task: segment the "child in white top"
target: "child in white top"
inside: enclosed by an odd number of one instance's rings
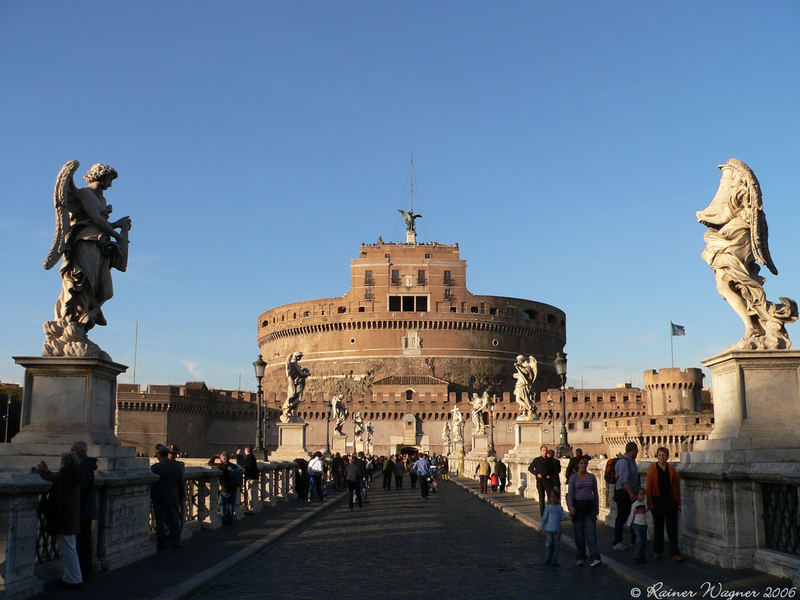
[[[636,500],[633,503],[627,520],[626,525],[632,527],[635,539],[634,550],[634,563],[641,564],[646,562],[645,556],[646,552],[647,532],[647,519],[646,514],[647,510],[645,489],[639,488]]]

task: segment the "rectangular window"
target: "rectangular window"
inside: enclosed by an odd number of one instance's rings
[[[366,300],[367,299],[372,299],[373,297],[373,290],[369,288],[368,288],[364,290],[365,292],[364,296]]]
[[[569,424],[568,422],[568,429],[571,430],[575,430],[575,423],[570,422]]]
[[[427,296],[416,296],[416,312],[427,312]]]
[[[514,309],[512,307],[508,307],[507,310],[507,316],[509,317],[513,317],[514,313]]]
[[[656,423],[656,419],[650,419],[650,423],[651,425],[655,425]]]
[[[399,285],[400,281],[400,279],[399,270],[392,270],[391,273],[391,281],[392,285]]]
[[[310,312],[308,311],[304,311],[303,315],[304,317],[308,317],[310,316]]]
[[[671,425],[672,423],[673,425],[673,419],[669,418],[671,419],[667,419],[667,423]]]
[[[414,312],[414,296],[402,296],[402,312]]]
[[[486,314],[485,302],[481,302],[480,305],[480,314]]]
[[[358,312],[365,312],[365,307],[363,306],[359,306],[358,308]]]
[[[426,283],[426,274],[425,270],[418,270],[417,285],[425,285]]]
[[[402,307],[401,306],[401,296],[389,296],[389,312],[400,312]]]
[[[627,396],[623,396],[623,403],[627,402],[629,401],[629,397]]]
[[[461,302],[461,313],[466,313],[466,304],[465,302]]]
[[[450,308],[450,312],[452,313],[456,313],[457,311],[457,307],[455,306],[451,306]]]
[[[578,397],[573,395],[572,400],[573,403],[577,403],[578,401]]]
[[[585,422],[587,421],[583,422],[583,429],[586,430],[590,429],[590,422]]]
[[[489,314],[492,315],[496,315],[497,313],[497,309],[493,307],[489,309]]]
[[[615,402],[616,400],[615,396],[613,395],[611,396],[610,397],[610,402]]]
[[[585,396],[584,400],[585,404],[586,402],[590,402],[591,400],[590,396]]]
[[[432,256],[428,253],[425,254],[425,259],[430,259],[431,257]]]
[[[451,290],[450,288],[446,288],[444,291],[444,298],[447,299],[453,298],[452,297]]]
[[[444,285],[451,285],[452,283],[452,276],[451,271],[445,269],[444,274]]]
[[[374,283],[373,275],[373,271],[371,270],[367,270],[365,271],[364,284],[367,285],[373,285]]]

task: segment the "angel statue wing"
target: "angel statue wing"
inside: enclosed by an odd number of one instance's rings
[[[538,363],[534,356],[530,355],[528,358],[530,367],[531,375],[532,373],[532,378],[530,382],[532,384],[534,383],[538,375]]]
[[[56,226],[52,246],[42,266],[47,270],[51,269],[61,257],[66,247],[66,240],[70,230],[69,217],[69,212],[68,208],[76,192],[73,177],[80,164],[77,160],[71,160],[63,165],[57,177],[54,192],[55,222]]]

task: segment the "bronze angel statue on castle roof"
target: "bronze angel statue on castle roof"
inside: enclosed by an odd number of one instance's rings
[[[113,296],[111,269],[126,271],[128,252],[128,235],[132,222],[128,216],[112,222],[108,220],[113,207],[105,201],[104,192],[118,175],[114,169],[102,163],[94,164],[84,177],[88,187],[78,189],[72,179],[79,166],[79,161],[71,160],[62,167],[57,177],[54,192],[54,201],[56,228],[52,246],[44,262],[44,268],[49,270],[64,256],[59,270],[62,280],[62,289],[55,306],[55,319],[44,324],[46,338],[42,355],[105,358],[111,358],[87,337],[87,332],[97,325],[103,326],[107,323],[102,311],[103,304]]]
[[[759,183],[751,169],[739,159],[731,158],[723,165],[718,166],[722,172],[718,190],[708,207],[696,213],[698,222],[709,227],[704,236],[706,247],[701,256],[709,265],[714,273],[718,291],[745,324],[745,337],[728,349],[747,350],[765,350],[788,349],[792,345],[784,326],[798,319],[797,303],[789,298],[781,297],[780,305],[768,301],[763,288],[764,278],[759,275],[759,262],[777,276],[778,271],[771,258],[768,246],[768,231]]]

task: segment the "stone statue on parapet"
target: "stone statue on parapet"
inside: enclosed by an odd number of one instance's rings
[[[450,451],[451,438],[450,431],[450,426],[449,422],[445,421],[442,426],[442,430],[441,434],[442,438],[443,452],[445,455],[449,455]]]
[[[286,373],[288,381],[287,397],[282,407],[283,411],[280,417],[281,422],[299,422],[303,420],[297,414],[297,408],[302,401],[305,388],[306,380],[310,373],[307,368],[302,368],[299,363],[303,356],[303,352],[296,352],[288,356],[286,366]]]
[[[490,401],[488,393],[486,390],[482,396],[478,396],[476,392],[472,394],[472,400],[470,400],[471,410],[471,415],[474,435],[484,435],[486,431],[486,426],[484,422],[484,412],[488,409]]]
[[[527,359],[522,355],[517,355],[514,367],[515,371],[513,376],[516,381],[514,391],[515,399],[519,407],[519,415],[517,420],[533,420],[536,415],[536,408],[533,401],[533,396],[532,387],[538,375],[538,363],[534,357],[529,355]]]
[[[109,355],[88,339],[87,333],[96,325],[108,325],[101,309],[103,304],[113,296],[111,269],[126,271],[128,255],[128,234],[131,228],[131,220],[127,216],[112,222],[108,219],[113,207],[106,203],[104,193],[119,174],[110,166],[99,163],[93,165],[84,177],[89,186],[77,189],[72,179],[79,166],[79,161],[71,160],[62,167],[57,177],[54,192],[55,222],[56,227],[52,246],[44,262],[44,269],[49,270],[64,256],[59,270],[62,280],[62,288],[55,305],[55,320],[45,322],[43,327],[46,338],[42,352],[43,356],[66,356],[110,359]]]
[[[415,226],[415,220],[422,217],[422,215],[418,215],[413,213],[413,208],[407,212],[402,209],[397,209],[402,215],[407,228],[407,232],[412,233],[416,233]]]
[[[451,410],[452,416],[451,424],[452,440],[454,444],[463,444],[463,434],[465,421],[459,408],[456,406]]]
[[[714,274],[718,291],[744,323],[745,331],[742,339],[727,349],[732,350],[766,350],[787,349],[792,346],[784,325],[798,320],[797,303],[790,298],[780,297],[781,303],[776,304],[767,300],[763,287],[765,279],[759,275],[759,262],[775,275],[779,273],[771,258],[768,246],[768,231],[759,183],[751,169],[740,160],[733,158],[719,166],[722,172],[718,190],[708,207],[696,213],[698,222],[709,227],[704,236],[706,247],[701,256],[710,266]]]
[[[366,443],[368,447],[371,443],[374,432],[374,427],[371,421],[367,421],[365,425],[366,439]]]
[[[336,423],[334,428],[336,433],[340,435],[344,435],[343,428],[349,415],[349,411],[343,401],[344,395],[340,394],[335,396],[331,399],[332,413]]]
[[[362,439],[364,431],[364,423],[363,418],[360,411],[353,414],[354,438],[357,439]]]

